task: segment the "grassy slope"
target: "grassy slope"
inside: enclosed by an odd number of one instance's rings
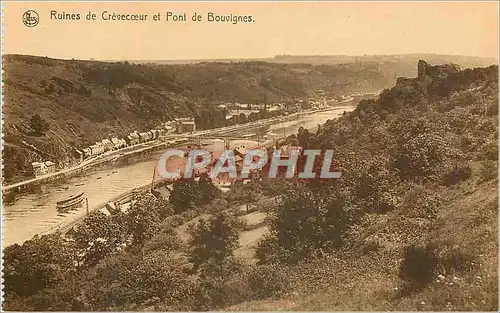
[[[352,230],[346,247],[338,253],[283,269],[293,284],[287,293],[274,299],[246,302],[231,306],[228,310],[256,311],[291,310],[322,311],[347,310],[498,310],[498,179],[491,179],[486,181],[482,178],[481,169],[487,157],[487,146],[497,149],[498,125],[496,112],[484,116],[484,108],[494,110],[498,102],[497,69],[493,68],[488,74],[458,86],[450,97],[430,97],[418,105],[401,102],[396,115],[375,118],[367,107],[337,121],[329,121],[317,138],[321,142],[344,152],[354,151],[366,160],[386,159],[394,146],[396,138],[411,129],[404,123],[421,119],[427,122],[430,131],[440,134],[455,156],[447,161],[434,179],[419,186],[404,181],[400,187],[404,196],[402,204],[386,214],[368,213],[362,223]],[[439,267],[430,284],[409,294],[403,292],[399,272],[404,250],[409,245],[426,243],[437,246],[439,255],[448,256],[456,252],[473,260],[469,265],[461,261],[455,261],[463,269],[454,269]],[[440,204],[436,216],[422,216],[417,212],[421,207],[412,207],[412,188],[437,193]],[[439,179],[440,175],[448,173],[456,161],[462,164],[468,164],[472,170],[471,178],[452,187],[443,186]],[[406,91],[411,91],[411,87],[401,85],[392,89],[392,93],[404,96]],[[415,133],[426,133],[423,127]]]
[[[433,242],[459,248],[478,257],[477,267],[466,273],[442,273],[446,278],[440,282],[436,281],[422,291],[403,297],[399,296],[400,283],[398,274],[401,251],[404,241],[400,238],[384,241],[384,247],[377,251],[364,254],[358,251],[338,255],[302,264],[295,269],[293,291],[279,299],[246,302],[227,308],[227,310],[248,311],[301,310],[309,311],[396,310],[400,311],[421,309],[430,311],[445,309],[448,301],[452,310],[497,310],[497,302],[498,262],[497,258],[498,232],[498,211],[497,180],[473,186],[466,184],[445,192],[447,198],[438,216],[438,224],[426,229],[426,238]],[[372,222],[370,228],[365,230],[363,237],[368,233],[385,234],[398,237],[411,230],[411,223],[419,224],[418,220],[398,218],[393,214]]]

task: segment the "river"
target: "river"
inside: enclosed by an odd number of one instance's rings
[[[84,172],[81,176],[72,177],[63,182],[50,184],[41,186],[37,191],[20,195],[15,203],[3,206],[3,238],[2,243],[3,247],[16,243],[21,243],[31,238],[36,234],[50,233],[83,217],[86,213],[86,209],[82,208],[66,214],[59,214],[55,208],[58,201],[79,193],[83,191],[88,200],[90,210],[99,207],[119,196],[136,188],[144,186],[151,182],[155,165],[162,151],[151,154],[148,158],[119,165],[107,165]],[[331,111],[317,112],[310,115],[300,117],[292,121],[271,125],[268,132],[270,138],[276,138],[290,135],[297,132],[300,126],[315,131],[317,124],[324,124],[326,120],[336,118],[346,111],[350,111],[354,107],[342,107]]]

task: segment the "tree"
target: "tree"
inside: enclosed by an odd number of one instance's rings
[[[45,135],[45,132],[49,130],[49,126],[48,122],[41,118],[42,117],[38,114],[34,114],[30,120],[30,126],[33,131],[33,134],[37,136],[41,136]]]
[[[91,311],[102,311],[119,308],[125,309],[133,305],[148,305],[165,302],[171,305],[185,301],[193,288],[187,272],[189,264],[185,256],[173,253],[166,254],[162,251],[158,251],[140,257],[124,253],[108,258],[96,266],[89,274],[88,283],[84,292],[89,303]]]
[[[297,137],[299,146],[305,149],[310,145],[312,137],[312,134],[306,129],[302,127],[300,127],[298,131]]]
[[[272,260],[294,263],[308,256],[312,253],[319,250],[337,248],[341,243],[342,235],[355,220],[356,215],[347,209],[342,198],[335,195],[330,190],[312,190],[301,184],[297,184],[284,193],[282,201],[271,214],[270,229],[270,235],[263,241],[259,245],[257,253],[261,263],[266,263]]]
[[[33,295],[42,290],[48,288],[55,286],[62,281],[66,272],[74,268],[72,256],[67,244],[66,245],[60,233],[56,233],[48,235],[40,236],[36,235],[33,239],[27,241],[22,245],[15,244],[5,248],[4,253],[4,263],[3,274],[5,293],[13,293],[19,296],[28,296]]]
[[[222,270],[225,261],[233,255],[233,251],[239,246],[238,237],[238,232],[234,220],[224,213],[220,213],[215,216],[207,220],[201,219],[198,224],[194,226],[189,230],[192,237],[189,246],[193,247],[190,258],[194,265],[194,269],[198,269],[203,263],[211,263]]]
[[[210,202],[214,199],[220,194],[220,190],[212,183],[212,180],[207,173],[203,173],[200,177],[198,183],[201,195],[200,202],[202,204],[206,204]]]
[[[126,239],[124,228],[115,216],[107,216],[103,213],[99,211],[94,211],[89,214],[78,226],[76,230],[70,235],[73,237],[77,255],[79,256],[78,264],[89,266],[94,266],[101,260],[119,250],[122,245],[126,243]]]
[[[228,201],[240,204],[246,204],[246,210],[248,213],[250,204],[256,202],[260,193],[261,189],[257,182],[251,181],[250,183],[244,184],[238,185],[240,184],[233,184],[232,189],[227,197]]]
[[[174,208],[175,213],[179,214],[192,209],[198,204],[200,203],[202,195],[198,183],[193,179],[187,179],[183,178],[185,179],[180,179],[174,182],[172,192],[169,199]]]
[[[140,249],[144,244],[146,242],[156,234],[157,234],[160,228],[160,223],[167,217],[172,215],[173,213],[172,205],[167,200],[161,199],[156,199],[153,195],[150,194],[139,197],[137,200],[131,207],[126,214],[115,216],[122,220],[122,224],[125,226],[127,234],[131,235],[132,239],[132,244],[130,247],[133,249]]]
[[[208,174],[202,174],[200,177],[198,182],[191,178],[187,179],[186,178],[180,179],[174,182],[172,192],[169,199],[174,208],[174,213],[179,214],[192,209],[196,207],[208,204],[220,194],[220,192],[213,184]]]
[[[415,137],[402,141],[399,145],[397,149],[394,162],[395,166],[400,172],[401,177],[408,179],[427,179],[438,173],[441,169],[446,160],[449,153],[448,143],[439,136],[439,135],[431,133],[421,133]]]
[[[398,190],[398,181],[387,168],[386,162],[381,159],[376,159],[370,163],[358,167],[358,171],[354,173],[355,180],[351,181],[353,189],[353,193],[356,203],[363,207],[365,211],[384,213],[396,208],[400,203],[401,201]]]

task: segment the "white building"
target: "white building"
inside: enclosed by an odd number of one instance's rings
[[[107,139],[103,139],[102,142],[102,146],[103,144],[104,151],[109,151],[113,150],[114,146],[114,145],[111,140]]]
[[[100,155],[104,153],[104,147],[102,143],[101,142],[97,142],[97,143],[89,147],[91,150],[91,155],[94,156]]]
[[[186,133],[195,132],[196,130],[196,126],[194,118],[182,118],[177,120],[177,133],[181,134],[182,133]]]
[[[34,162],[32,163],[33,171],[35,177],[48,174],[56,172],[55,171],[55,163],[54,163],[50,161],[46,161],[44,162]]]

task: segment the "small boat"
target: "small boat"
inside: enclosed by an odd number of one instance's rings
[[[75,184],[75,186],[82,186],[85,184],[83,183],[79,183]]]
[[[99,176],[100,177],[95,178],[98,180],[103,178]]]
[[[85,198],[83,197],[84,193],[84,192],[79,193],[81,194],[73,195],[71,196],[66,199],[56,202],[56,207],[59,212],[61,212],[65,213],[72,209],[74,209],[80,206],[83,202]]]

